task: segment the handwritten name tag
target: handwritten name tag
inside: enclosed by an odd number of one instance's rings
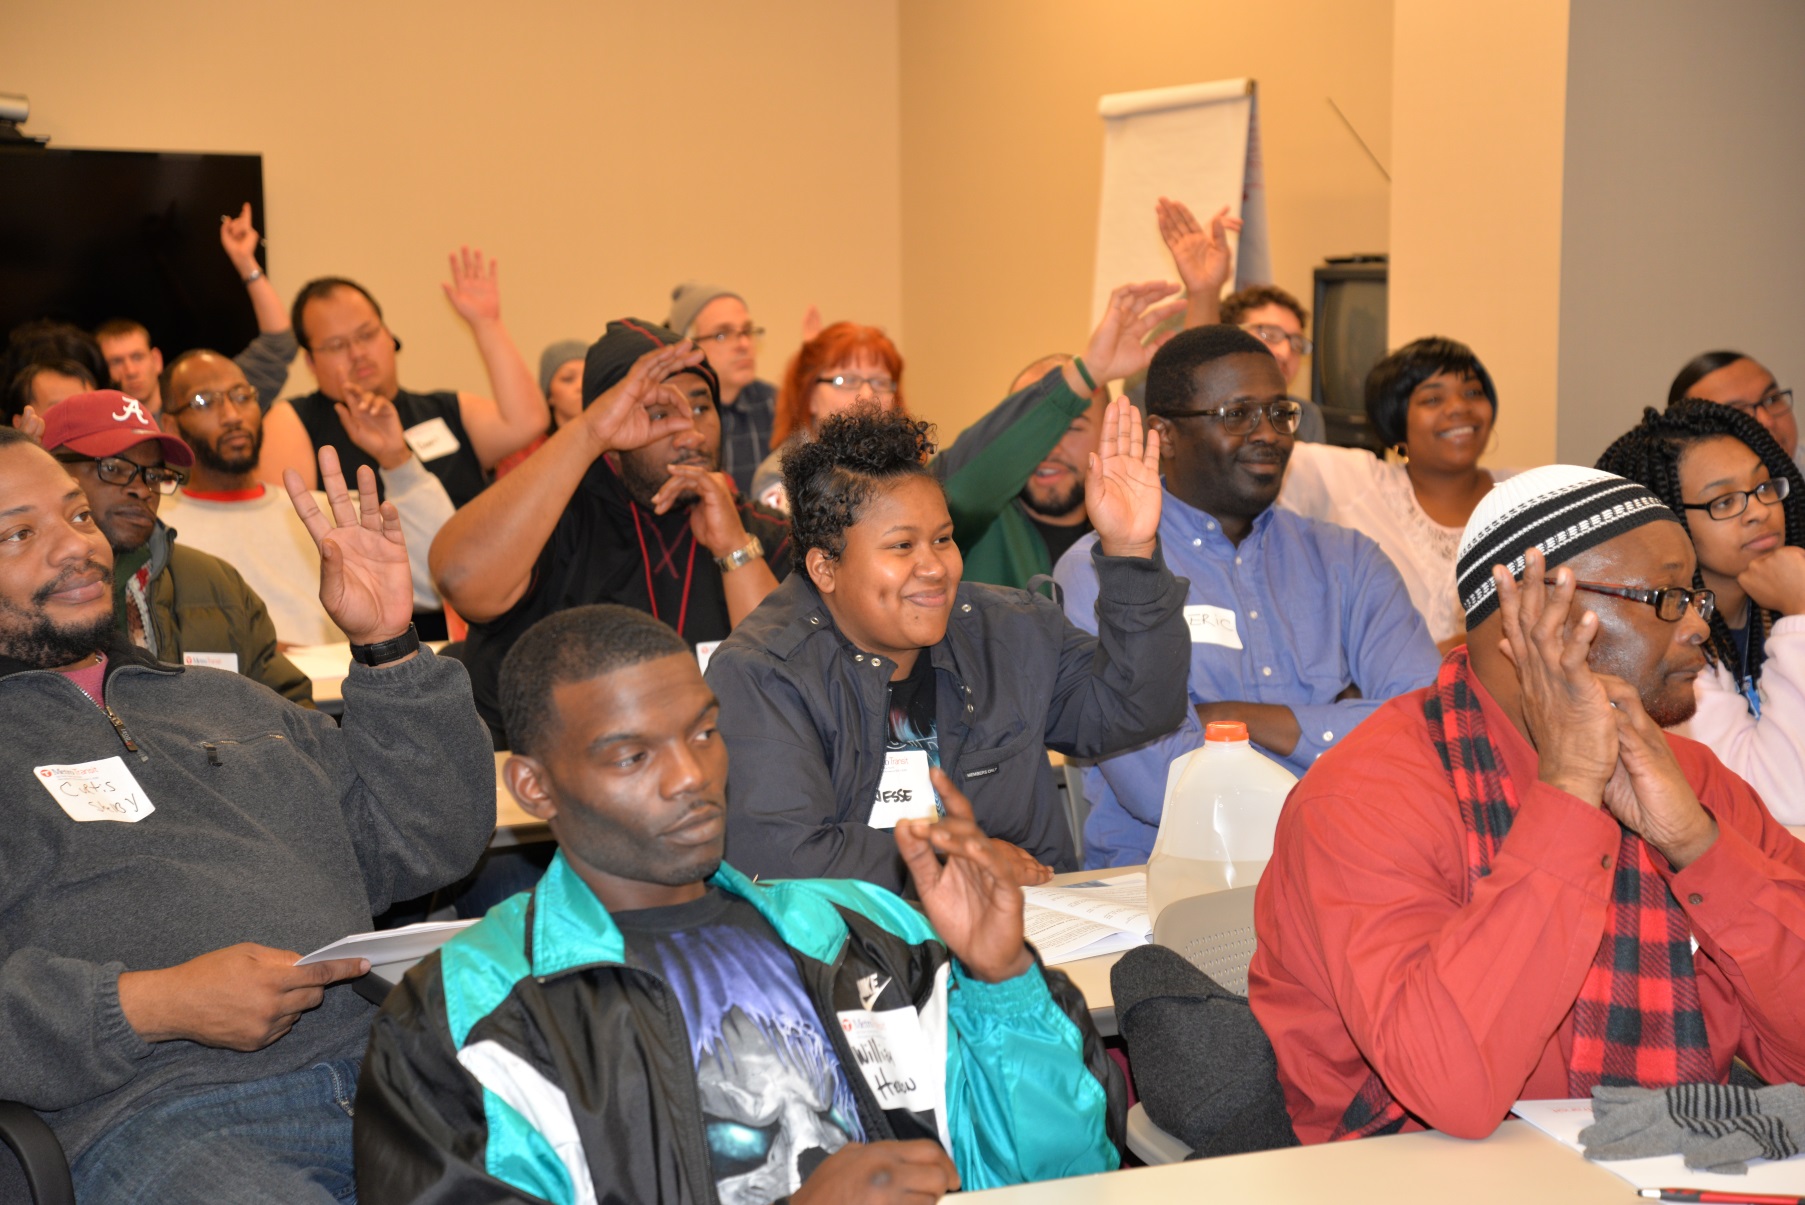
[[[1238,650],[1244,647],[1238,636],[1236,621],[1236,614],[1233,610],[1205,604],[1185,605],[1183,612],[1194,644],[1212,644]]]
[[[906,1006],[882,1011],[842,1010],[838,1014],[847,1042],[870,1089],[883,1109],[905,1108],[915,1111],[927,1111],[937,1108],[943,1095],[941,1084],[944,1074],[944,1054],[936,1059],[930,1049],[917,1009]]]
[[[873,828],[892,829],[901,818],[938,818],[937,797],[928,775],[929,767],[927,753],[919,749],[887,751],[882,775],[868,824]]]
[[[452,454],[459,450],[461,444],[442,417],[436,417],[404,430],[403,435],[408,445],[424,463]]]
[[[156,809],[119,756],[89,762],[65,765],[47,765],[34,768],[33,775],[72,819],[79,822],[106,821],[137,823]]]

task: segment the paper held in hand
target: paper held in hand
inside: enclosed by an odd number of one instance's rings
[[[1121,951],[1152,942],[1152,928],[1147,909],[1147,879],[1144,871],[1058,887],[1037,886],[1023,887],[1025,936],[1049,965]]]
[[[1677,1154],[1624,1160],[1595,1160],[1596,1166],[1612,1172],[1639,1189],[1679,1188],[1739,1195],[1768,1194],[1795,1197],[1805,1195],[1805,1155],[1777,1162],[1758,1159],[1749,1162],[1747,1174],[1730,1175],[1687,1169],[1682,1156]],[[1512,1111],[1525,1121],[1571,1149],[1584,1153],[1578,1134],[1594,1120],[1590,1099],[1517,1101]]]
[[[389,930],[353,934],[333,942],[299,959],[296,965],[305,965],[340,958],[365,958],[374,966],[420,959],[436,950],[458,932],[478,922],[474,918],[467,920],[419,923]]]

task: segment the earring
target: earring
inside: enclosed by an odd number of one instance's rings
[[[1392,446],[1390,450],[1396,455],[1399,460],[1405,463],[1409,462],[1409,456],[1406,443],[1401,441]]]

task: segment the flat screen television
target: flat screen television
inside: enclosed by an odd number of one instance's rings
[[[1387,292],[1388,266],[1383,257],[1360,257],[1347,260],[1332,260],[1314,270],[1312,399],[1322,406],[1330,443],[1379,450],[1380,441],[1367,420],[1364,403],[1364,384],[1370,370],[1387,352],[1388,299]]]
[[[220,215],[235,214],[249,200],[258,229],[266,234],[260,156],[25,147],[0,147],[0,336],[21,322],[38,318],[62,319],[90,330],[109,319],[123,317],[143,322],[167,359],[191,347],[208,346],[236,355],[257,333],[256,321],[243,285],[219,244]]]

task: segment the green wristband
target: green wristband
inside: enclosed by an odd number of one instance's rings
[[[1080,356],[1074,356],[1072,363],[1089,390],[1094,393],[1097,389],[1097,385]]]

